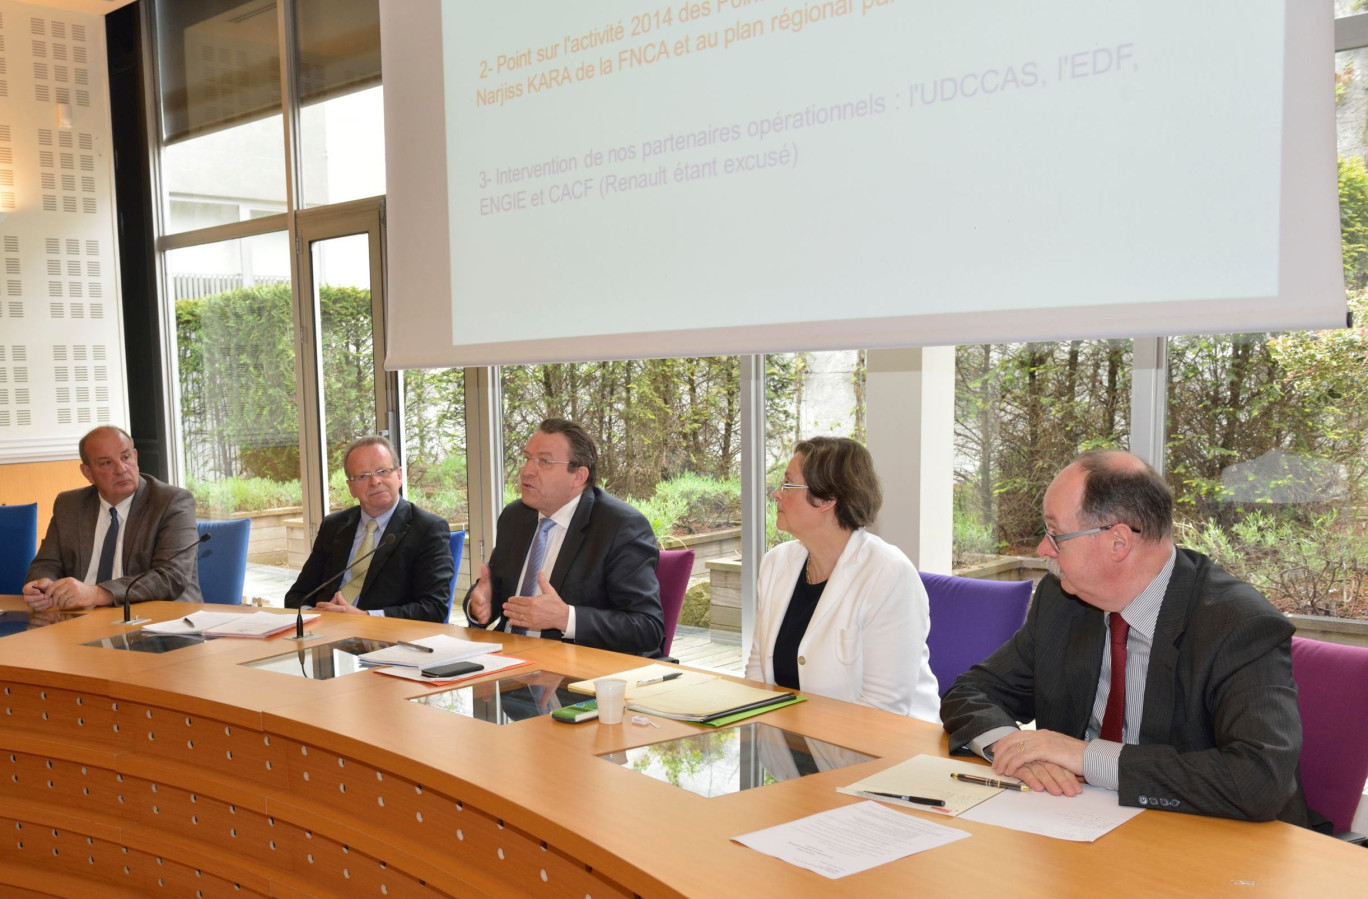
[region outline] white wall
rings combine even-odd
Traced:
[[[0,0],[0,184],[0,255],[5,269],[0,292],[0,463],[75,458],[78,437],[99,423],[127,424],[127,406],[118,273],[104,21],[101,17]]]

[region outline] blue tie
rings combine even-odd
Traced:
[[[102,547],[101,557],[97,570],[97,584],[106,582],[112,579],[114,562],[119,531],[119,521],[116,507],[109,507],[110,521]]]
[[[545,556],[547,537],[555,522],[549,518],[543,518],[540,522],[529,551],[526,570],[520,589],[519,596],[534,596],[538,582],[538,578]],[[511,632],[517,634],[526,634],[528,629],[513,625]]]

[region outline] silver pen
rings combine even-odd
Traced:
[[[673,672],[671,673],[644,679],[636,682],[637,686],[649,685],[664,682],[678,678],[682,676],[682,672]]]
[[[434,648],[428,646],[401,640],[396,641],[396,643],[401,646],[417,650],[422,652],[431,653],[435,651]]]

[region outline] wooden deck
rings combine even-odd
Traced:
[[[684,664],[718,671],[727,674],[742,675],[745,664],[739,633],[712,632],[705,628],[678,626],[673,641],[670,654]]]

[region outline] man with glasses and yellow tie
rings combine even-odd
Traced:
[[[1043,497],[1046,535],[1038,548],[1051,573],[1039,584],[1025,624],[1004,646],[960,676],[942,699],[941,715],[952,751],[972,750],[990,760],[995,771],[1057,796],[1077,796],[1082,782],[1116,791],[1120,805],[1250,820],[1281,820],[1306,826],[1307,811],[1297,772],[1302,737],[1290,652],[1293,625],[1254,589],[1197,552],[1175,546],[1172,536],[1172,495],[1163,478],[1136,456],[1118,451],[1092,451],[1079,457],[1056,477]],[[1036,729],[1017,729],[1034,720]]]
[[[552,418],[543,422],[524,448],[520,482],[522,498],[506,506],[499,518],[497,544],[464,602],[466,616],[473,625],[509,631],[649,657],[660,657],[663,638],[663,615],[655,571],[660,553],[650,525],[641,513],[596,486],[596,448],[586,431],[575,422]]]
[[[403,469],[397,465],[391,445],[383,436],[361,437],[347,448],[343,463],[349,491],[360,505],[325,517],[309,557],[285,598],[285,607],[296,608],[316,589],[342,572],[339,589],[330,596],[314,602],[314,609],[446,622],[454,568],[449,545],[450,526],[441,517],[420,508],[399,496]]]

